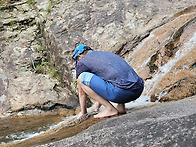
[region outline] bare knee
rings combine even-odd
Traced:
[[[85,95],[86,94],[83,89],[82,87],[81,78],[81,74],[80,74],[77,80],[77,84],[79,92],[79,95]]]
[[[78,77],[77,82],[78,85],[81,85],[81,73]]]

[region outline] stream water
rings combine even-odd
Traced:
[[[2,144],[14,142],[24,140],[31,137],[38,135],[53,127],[63,120],[63,118],[59,116],[42,116],[38,117],[32,117],[22,118],[18,119],[18,118],[9,119],[5,119],[0,121],[0,144]]]
[[[72,120],[77,120],[77,115],[75,116],[64,117],[58,116],[54,115],[56,116],[42,116],[21,118],[5,119],[0,121],[0,146],[4,144],[10,143],[14,143],[18,141],[24,141],[28,139],[39,135],[53,129],[54,128],[61,128],[59,132],[60,133],[55,134],[59,137],[55,138],[55,139],[59,140],[59,139],[71,136],[78,133],[88,127],[102,120],[98,119],[92,119],[92,118],[87,120],[81,124],[70,129],[67,129],[66,131],[62,129],[61,125],[69,124]],[[150,97],[148,96],[141,96],[140,98],[135,101],[126,104],[127,109],[143,105],[153,104],[150,101]],[[55,137],[47,136],[48,140],[52,140]],[[114,106],[117,105],[113,103]],[[101,107],[102,111],[103,107]],[[44,140],[46,143],[47,141]]]

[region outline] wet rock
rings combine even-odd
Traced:
[[[123,56],[146,81],[146,85],[152,82],[156,77],[161,75],[160,69],[165,65],[181,51],[181,44],[191,43],[181,37],[192,28],[194,30],[195,24],[194,17],[195,9],[193,0],[189,1],[182,0],[166,1],[157,2],[151,1],[129,1],[125,0],[121,1],[99,1],[95,0],[91,1],[54,1],[43,0],[33,1],[18,0],[16,1],[5,1],[0,7],[0,41],[0,74],[5,75],[9,82],[7,89],[6,103],[2,112],[7,116],[19,111],[29,111],[33,109],[48,110],[52,108],[77,108],[78,100],[72,98],[76,89],[74,88],[75,74],[74,63],[71,57],[75,46],[82,43],[87,44],[96,50],[101,50],[113,52]],[[153,95],[157,97],[166,87],[186,77],[173,75],[174,79],[166,77],[170,82],[158,86],[155,82],[154,87],[148,86],[144,94]],[[180,73],[177,68],[183,69],[188,76],[194,77],[193,73],[194,67],[195,59],[190,52],[186,57],[186,65],[181,63],[176,69],[176,73]],[[50,70],[54,75],[60,75],[63,89],[61,92],[54,90],[55,85],[59,85],[59,81],[48,76],[42,75],[47,73],[46,70]],[[167,29],[162,30],[163,37],[159,32],[156,36],[161,36],[156,39],[152,40],[153,34],[159,26]],[[150,47],[145,46],[146,50],[140,46],[145,43],[139,44],[144,40],[149,40]],[[164,25],[168,22],[177,24],[172,26]],[[57,69],[50,69],[49,65],[56,68]],[[142,55],[145,51],[146,56]],[[188,56],[192,58],[189,61]],[[192,37],[188,36],[189,40]],[[189,34],[193,35],[193,32]]]
[[[63,1],[55,5],[55,9],[51,10],[49,18],[46,22],[43,29],[44,35],[45,36],[50,56],[55,62],[55,66],[59,69],[62,79],[70,90],[74,90],[71,83],[75,80],[74,69],[74,64],[71,58],[73,50],[75,46],[82,43],[87,44],[96,50],[100,50],[112,52],[117,53],[121,55],[126,53],[134,49],[142,40],[148,36],[150,31],[168,21],[169,18],[174,14],[184,9],[193,5],[193,1],[174,1],[163,1],[159,2],[149,1],[111,1],[98,1],[77,1],[76,3],[68,1]],[[154,62],[152,72],[153,72],[159,68]],[[147,56],[151,56],[156,52],[152,52]],[[168,50],[168,56],[171,56],[172,52],[171,54]],[[129,54],[124,57],[128,57],[131,55]],[[143,58],[139,56],[135,56],[143,59]],[[139,64],[143,64],[140,61]],[[131,60],[126,60],[129,62]]]
[[[194,53],[193,53],[196,47],[195,44],[195,31],[196,25],[195,21],[196,19],[196,9],[192,9],[192,10],[181,16],[171,18],[171,21],[155,29],[133,50],[131,50],[124,55],[125,58],[145,81],[145,87],[143,95],[150,95],[152,101],[161,100],[159,101],[175,100],[183,98],[190,96],[195,95],[195,69],[190,67],[195,63],[196,57]],[[190,82],[185,82],[179,86],[175,85],[184,79]]]
[[[2,113],[8,110],[9,110],[10,106],[10,103],[9,103],[7,95],[9,82],[8,78],[4,75],[2,74],[0,74],[0,115],[2,115]]]
[[[161,92],[165,95],[161,97],[159,101],[161,102],[175,100],[186,98],[186,97],[191,96],[196,94],[196,77],[186,77],[182,79],[181,79],[175,83],[166,87],[165,88],[165,89]]]
[[[146,107],[134,110],[127,114],[122,116],[104,120],[90,127],[84,131],[72,137],[67,138],[56,142],[49,143],[44,145],[40,145],[39,147],[52,147],[57,146],[61,147],[66,146],[124,146],[186,146],[194,147],[196,144],[195,136],[196,131],[195,127],[196,123],[196,108],[195,110],[196,102],[196,97],[193,97],[182,100],[176,101],[160,104],[150,107]]]

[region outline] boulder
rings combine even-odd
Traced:
[[[185,98],[196,94],[196,80],[195,68],[196,54],[194,54],[196,47],[196,31],[195,33],[196,25],[195,21],[196,19],[196,8],[189,8],[185,10],[176,14],[165,24],[151,31],[147,37],[137,46],[133,50],[129,50],[127,46],[120,52],[125,54],[123,56],[137,72],[145,81],[145,87],[143,95],[150,96],[152,101],[157,101],[155,100],[164,101],[175,100]]]
[[[195,129],[196,121],[196,96],[182,100],[164,103],[149,107],[141,107],[138,109],[131,109],[129,113],[125,115],[104,120],[90,127],[84,131],[72,137],[67,138],[56,142],[49,143],[44,145],[40,145],[39,147],[53,147],[88,146],[120,146],[124,147],[131,146],[137,146],[141,147],[148,146],[185,146],[194,147],[196,144],[195,136],[196,138],[196,127]]]
[[[48,65],[52,63],[50,63],[47,58],[45,48],[43,43],[42,43],[44,39],[41,36],[38,23],[41,19],[46,18],[47,13],[46,8],[51,3],[47,0],[41,1],[36,1],[37,8],[35,5],[35,1],[18,0],[16,1],[2,1],[0,8],[1,13],[0,14],[0,111],[0,117],[14,116],[27,115],[34,115],[45,114],[45,111],[50,111],[57,110],[54,114],[58,114],[58,108],[66,108],[63,110],[67,111],[67,109],[75,109],[78,105],[78,101],[74,95],[65,87],[63,90],[59,91],[55,90],[55,86],[60,82],[52,76],[58,72],[51,66]]]
[[[167,98],[160,99],[165,94],[170,92],[166,90],[168,86],[175,87],[175,83],[190,76],[194,79],[195,77],[195,57],[193,53],[195,46],[195,32],[190,30],[195,30],[195,11],[196,9],[193,1],[177,1],[179,0],[167,1],[129,1],[125,0],[121,1],[114,0],[112,2],[108,0],[104,1],[85,1],[81,0],[76,2],[67,1],[63,1],[55,4],[55,7],[51,11],[46,22],[42,27],[43,32],[51,59],[55,61],[55,65],[59,71],[63,81],[71,91],[75,91],[73,84],[75,80],[75,74],[74,61],[71,59],[74,48],[79,44],[86,44],[95,50],[107,51],[115,53],[123,57],[136,71],[146,82],[143,95],[151,97],[151,99],[162,101],[184,98],[195,94],[195,87],[191,88],[193,86],[184,86],[188,90],[184,90],[184,94],[180,95],[175,98],[174,94],[168,94]],[[189,43],[193,46],[186,47]],[[175,72],[171,75],[170,73],[175,70]],[[183,52],[179,57],[177,55]],[[183,54],[187,52],[187,56]],[[183,65],[185,61],[187,65]],[[176,90],[173,88],[172,92]],[[176,66],[182,66],[177,68]]]
[[[74,86],[75,76],[75,72],[74,61],[71,59],[74,48],[79,44],[86,44],[97,50],[107,51],[115,53],[123,57],[136,71],[141,77],[145,79],[145,90],[143,95],[151,96],[154,100],[164,101],[184,98],[195,94],[195,74],[195,57],[193,53],[195,39],[194,35],[195,21],[195,11],[194,0],[185,1],[187,0],[157,1],[152,0],[144,1],[140,0],[134,1],[125,0],[121,1],[116,0],[112,1],[83,0],[75,1],[56,1],[40,0],[34,1],[19,0],[15,1],[2,1],[0,8],[0,74],[6,76],[6,80],[1,80],[1,100],[0,104],[1,110],[1,116],[17,115],[17,112],[22,112],[28,110],[38,109],[42,112],[46,110],[56,109],[60,107],[72,109],[76,108],[78,104],[75,94],[76,90]],[[177,62],[169,69],[176,72],[164,72],[164,66],[169,65],[175,61],[178,53],[185,52],[186,45],[190,50]],[[173,98],[176,94],[175,90],[179,89],[183,91],[181,95]],[[158,83],[153,83],[159,75],[163,75],[158,81]],[[49,73],[56,77],[58,79],[53,79]],[[146,57],[141,53],[146,52]],[[190,85],[188,81],[193,81]]]

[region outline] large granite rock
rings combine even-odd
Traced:
[[[81,0],[76,2],[70,1],[64,1],[57,3],[51,12],[45,24],[42,25],[43,31],[50,56],[55,62],[55,66],[59,69],[62,79],[72,92],[74,90],[72,81],[75,81],[75,72],[73,60],[71,58],[75,46],[82,43],[91,46],[93,49],[98,50],[113,52],[122,56],[136,71],[146,82],[143,95],[151,97],[152,102],[157,100],[164,101],[184,98],[195,94],[195,62],[196,58],[194,53],[195,45],[195,25],[196,9],[194,1],[183,1],[174,0],[170,1],[166,0],[161,1],[147,0],[144,1],[140,0],[132,1],[124,0],[120,1],[116,0],[112,1],[108,0],[104,1],[90,0]],[[184,92],[180,94],[177,92],[179,89]],[[188,83],[192,80],[191,84]]]
[[[185,98],[196,94],[196,70],[195,66],[196,62],[196,54],[194,53],[196,48],[196,31],[192,31],[196,29],[196,8],[190,8],[182,12],[178,13],[171,17],[170,21],[163,25],[157,28],[150,32],[148,37],[146,37],[133,51],[129,50],[129,46],[124,48],[125,49],[120,52],[123,53],[125,58],[145,81],[145,89],[143,95],[151,96],[151,100],[154,101],[158,100],[161,101],[175,100]]]
[[[175,146],[182,147],[186,146],[191,147],[196,147],[196,141],[195,139],[196,135],[196,96],[182,100],[164,103],[149,107],[141,107],[138,109],[132,109],[128,114],[118,117],[108,119],[100,122],[92,126],[86,130],[72,137],[64,139],[63,140],[39,146],[40,147],[52,147],[91,146],[113,146],[117,147],[119,146],[126,147],[135,146],[139,147],[152,146],[158,147],[159,146]]]
[[[125,59],[146,81],[144,94],[150,96],[156,100],[165,101],[175,99],[180,99],[195,94],[195,54],[193,54],[195,47],[195,29],[195,0],[174,0],[170,1],[166,0],[161,1],[155,0],[138,0],[132,1],[124,0],[120,1],[116,0],[112,1],[106,0],[80,0],[74,1],[66,0],[60,1],[38,0],[34,1],[18,0],[1,1],[0,12],[0,96],[0,116],[38,114],[46,110],[50,110],[58,108],[74,109],[78,106],[78,101],[73,95],[76,90],[74,86],[75,76],[74,62],[71,58],[75,46],[82,43],[87,44],[96,50],[110,51],[123,56]],[[46,74],[46,69],[54,74],[59,73],[61,77],[63,88],[58,85],[60,82]],[[171,65],[165,63],[173,63],[169,71],[176,71],[174,72],[166,72],[162,70],[164,65]],[[169,62],[175,61],[177,54],[187,52],[179,62]],[[153,84],[160,75],[162,76],[158,82]],[[184,91],[178,96],[178,90]],[[55,66],[55,68],[50,69],[49,65]],[[188,47],[188,52],[184,49]]]
[[[60,91],[57,85],[59,81],[51,77],[51,75],[45,72],[51,63],[47,59],[46,52],[44,44],[44,40],[41,36],[39,27],[38,23],[45,20],[42,18],[46,18],[47,13],[46,9],[51,2],[47,0],[37,1],[16,0],[18,1],[0,1],[0,12],[0,117],[14,116],[25,115],[35,115],[45,113],[46,109],[50,111],[59,107],[64,108],[66,112],[68,109],[74,109],[78,104],[77,98],[71,97],[72,93],[66,88],[60,88]],[[55,72],[55,68],[50,68],[51,72]],[[37,7],[34,6],[36,2]]]

